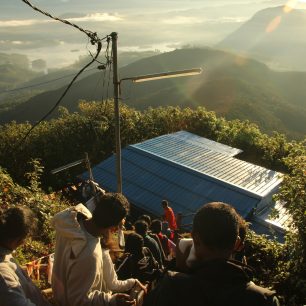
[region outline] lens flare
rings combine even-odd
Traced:
[[[280,24],[282,19],[282,16],[278,16],[274,18],[268,25],[266,29],[266,33],[270,33],[276,30]]]

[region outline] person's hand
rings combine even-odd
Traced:
[[[122,294],[120,293],[115,295],[116,297],[116,306],[135,306],[136,304],[136,300],[134,299],[132,300],[129,295],[126,294]]]
[[[147,286],[143,284],[137,279],[136,280],[136,284],[135,285],[139,286],[144,292],[146,295],[147,291]]]

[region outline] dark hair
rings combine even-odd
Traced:
[[[151,231],[156,234],[160,233],[162,230],[162,224],[161,220],[156,219],[152,221],[151,226]]]
[[[193,233],[197,233],[202,243],[207,246],[213,248],[220,250],[229,250],[233,248],[237,239],[239,227],[239,216],[233,207],[227,204],[220,202],[213,202],[205,205],[200,208],[197,212],[194,218],[193,223]]]
[[[144,240],[142,236],[136,233],[132,233],[127,236],[125,244],[125,252],[127,252],[133,254],[138,254],[142,252],[142,249],[144,245]]]
[[[163,207],[167,207],[169,204],[167,200],[162,200],[162,202],[161,203]]]
[[[5,211],[0,211],[0,242],[6,242],[11,241],[17,239],[24,239],[28,234],[32,234],[36,231],[37,221],[34,214],[32,210],[27,207],[21,206],[23,207],[18,207],[10,208]]]
[[[123,218],[127,215],[129,208],[129,203],[127,199],[123,195],[119,193],[106,193],[98,197],[97,196],[96,206],[92,214],[92,220],[98,227],[103,228],[108,228],[113,226],[117,226]]]
[[[134,223],[135,231],[136,233],[141,235],[142,236],[143,236],[147,233],[148,229],[148,225],[145,221],[141,220],[139,220]]]
[[[144,215],[146,214],[142,215],[138,218],[138,220],[142,220],[146,222],[148,225],[149,227],[151,224],[151,217],[148,215]]]

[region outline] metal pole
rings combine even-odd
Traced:
[[[117,187],[117,191],[118,193],[122,193],[122,178],[121,155],[121,151],[120,128],[120,123],[119,100],[119,86],[120,84],[118,79],[118,75],[117,52],[117,40],[118,36],[116,32],[114,32],[110,35],[112,39],[113,66],[113,74],[114,96],[114,100],[115,122],[115,129],[116,151],[116,165]]]

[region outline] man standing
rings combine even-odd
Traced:
[[[127,200],[123,195],[114,193],[108,193],[97,196],[96,206],[92,214],[84,205],[80,204],[74,207],[69,208],[55,215],[53,222],[56,232],[56,241],[55,256],[52,279],[52,287],[55,300],[59,306],[113,306],[111,305],[122,306],[133,305],[135,301],[131,301],[129,296],[125,294],[119,294],[111,295],[105,292],[106,290],[103,279],[103,270],[102,251],[100,241],[100,237],[107,234],[110,229],[117,228],[119,224],[126,215],[128,210],[129,204]]]
[[[183,306],[187,305],[216,306],[232,305],[239,306],[276,306],[280,304],[275,296],[275,292],[269,290],[255,285],[251,280],[252,271],[249,267],[230,259],[240,241],[238,234],[239,228],[239,217],[234,208],[227,204],[217,202],[204,205],[200,208],[194,217],[192,234],[197,264],[189,274],[170,272],[149,295],[144,302],[144,306]]]
[[[169,228],[173,231],[175,231],[177,228],[176,219],[174,213],[167,200],[163,200],[162,203],[161,203],[164,210],[164,212],[163,219],[168,222],[169,226]]]

